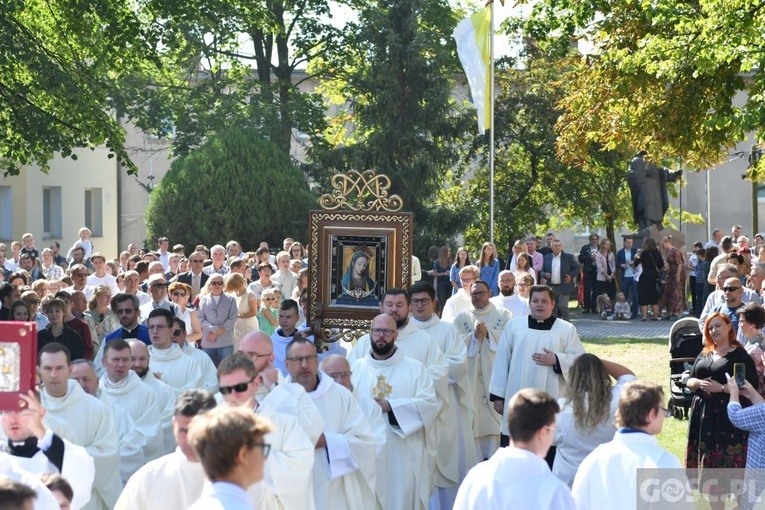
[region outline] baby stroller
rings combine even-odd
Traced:
[[[703,337],[696,318],[689,317],[678,320],[673,325],[669,334],[670,368],[670,398],[667,406],[674,418],[680,420],[687,418],[693,397],[693,392],[688,389],[685,383],[689,377],[690,371],[696,358],[703,348]]]

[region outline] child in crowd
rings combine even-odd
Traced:
[[[612,302],[608,294],[604,293],[597,297],[597,302],[598,312],[602,320],[613,320],[614,316],[613,317],[614,310]]]
[[[33,234],[29,233],[25,233],[22,237],[22,241],[24,246],[21,250],[21,254],[29,254],[33,259],[37,259],[40,255],[38,251],[34,246],[35,240]]]
[[[261,295],[260,309],[257,316],[260,330],[268,335],[271,336],[279,325],[278,318],[278,308],[281,301],[281,292],[275,288],[264,289]]]
[[[614,305],[614,314],[615,320],[629,320],[631,317],[630,303],[626,299],[624,293],[620,292],[615,296],[617,301]]]
[[[75,248],[82,247],[84,251],[84,255],[83,260],[88,261],[93,251],[93,243],[89,240],[92,234],[92,232],[86,226],[78,230],[79,239],[69,250],[66,257],[68,261],[72,261],[72,252]]]

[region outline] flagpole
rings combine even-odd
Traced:
[[[495,84],[494,73],[494,1],[491,1],[490,16],[490,39],[489,43],[490,49],[490,92],[488,100],[490,101],[490,152],[489,156],[490,176],[489,186],[490,202],[490,223],[489,227],[490,233],[490,242],[494,244],[494,144],[495,140],[494,133],[494,88]]]

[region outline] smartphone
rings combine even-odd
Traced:
[[[745,363],[734,363],[734,378],[736,383],[738,387],[743,387],[745,383]]]

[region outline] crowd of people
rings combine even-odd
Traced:
[[[96,250],[86,229],[64,257],[55,243],[38,254],[31,234],[11,245],[12,257],[0,246],[5,283],[0,290],[0,320],[37,321],[39,391],[23,395],[23,408],[1,413],[5,439],[0,456],[0,501],[6,492],[41,509],[358,509],[475,509],[519,504],[524,508],[635,508],[637,468],[682,466],[656,443],[666,412],[661,386],[638,380],[629,368],[586,353],[568,313],[578,279],[595,297],[617,291],[617,272],[637,285],[624,285],[612,312],[629,315],[634,305],[678,315],[684,310],[664,302],[659,309],[656,281],[663,267],[683,272],[686,265],[674,252],[670,237],[664,240],[665,257],[648,239],[640,252],[630,242],[614,257],[609,242],[593,235],[578,257],[565,252],[553,234],[537,249],[537,238],[515,243],[506,265],[491,243],[484,243],[477,258],[461,247],[452,263],[449,249],[436,250],[431,282],[415,280],[409,289],[387,288],[379,296],[379,312],[366,333],[352,344],[338,341],[317,348],[306,314],[308,306],[306,248],[289,238],[275,255],[266,244],[247,254],[237,242],[188,250],[161,237],[154,251],[131,246],[112,261]],[[693,366],[687,385],[694,392],[686,460],[687,467],[761,467],[760,442],[765,345],[761,342],[765,316],[757,291],[744,292],[742,282],[755,283],[731,263],[713,261],[715,285],[699,314],[706,347]],[[747,383],[738,392],[727,379],[739,362],[745,366]],[[641,281],[652,273],[654,284],[641,299]],[[674,281],[685,291],[684,276]]]

